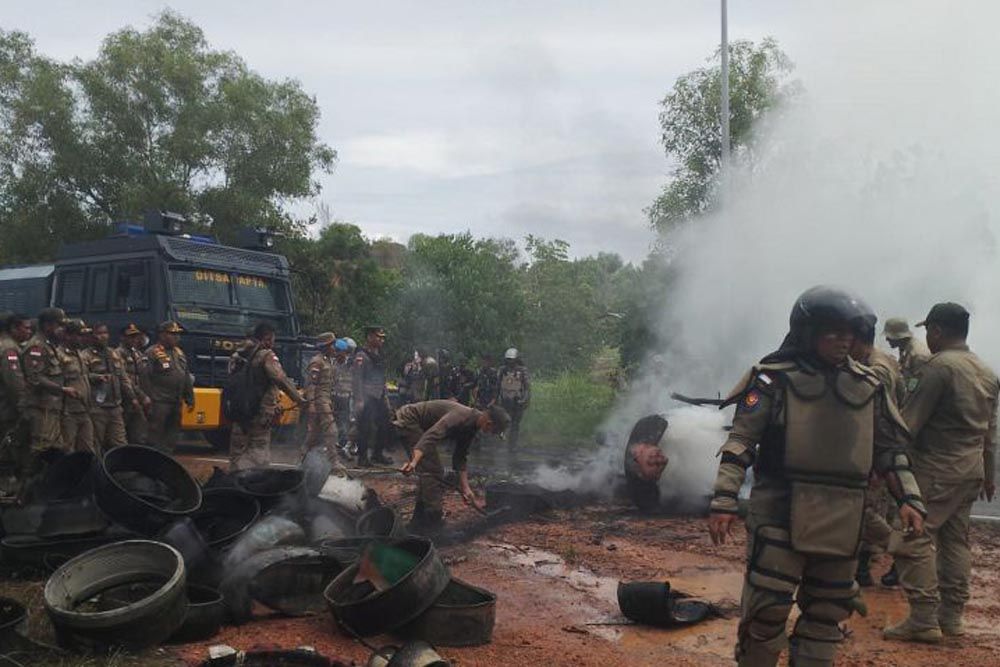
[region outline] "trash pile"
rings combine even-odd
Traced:
[[[202,486],[177,461],[157,450],[136,445],[111,449],[101,460],[88,453],[70,453],[53,462],[31,490],[24,505],[3,511],[0,550],[4,563],[46,568],[51,574],[44,588],[44,605],[61,650],[92,653],[119,648],[135,651],[166,642],[183,643],[210,639],[223,625],[248,623],[261,608],[286,617],[330,613],[344,633],[374,650],[370,665],[446,665],[431,646],[469,646],[491,642],[497,600],[492,593],[451,577],[429,538],[407,535],[400,517],[358,482],[331,475],[324,456],[307,456],[300,469],[252,469],[229,474],[219,470]],[[0,651],[15,644],[23,650],[23,606],[12,600],[0,600]],[[257,662],[257,656],[229,649],[204,664],[335,664],[313,653],[292,651],[291,663]],[[400,647],[373,647],[362,638],[389,633],[406,642]]]

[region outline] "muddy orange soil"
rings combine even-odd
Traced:
[[[733,664],[731,656],[736,627],[735,611],[741,586],[745,541],[742,535],[722,548],[712,547],[700,519],[639,517],[625,507],[604,505],[551,513],[547,516],[502,526],[467,543],[443,548],[442,554],[454,575],[495,592],[498,597],[494,642],[481,648],[440,648],[440,654],[460,666],[533,665],[672,665],[678,667]],[[870,611],[868,618],[852,617],[847,624],[850,635],[844,644],[838,666],[918,667],[1000,665],[1000,526],[982,524],[974,527],[975,557],[972,598],[967,613],[968,636],[934,647],[888,642],[881,638],[882,626],[905,615],[906,607],[901,591],[876,588],[864,592]],[[200,664],[211,644],[225,643],[240,649],[310,646],[331,657],[364,665],[370,652],[338,631],[329,615],[300,619],[263,618],[239,627],[226,628],[210,642],[175,649],[188,665]],[[717,618],[680,631],[628,625],[617,609],[616,588],[618,581],[669,580],[675,589],[718,603],[732,611],[729,618]],[[406,512],[413,490],[406,482],[384,477],[371,482],[383,498]],[[450,521],[474,521],[475,515],[452,496],[445,507]],[[888,564],[876,559],[874,573],[880,576]],[[376,645],[394,643],[389,636],[372,639]]]

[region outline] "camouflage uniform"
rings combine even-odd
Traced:
[[[497,401],[499,390],[497,369],[491,366],[487,366],[479,369],[476,382],[476,406],[481,409],[487,407]]]
[[[26,387],[25,404],[25,414],[29,420],[31,447],[36,452],[54,448],[61,449],[66,448],[62,437],[61,422],[64,394],[63,396],[63,372],[57,345],[39,332],[26,342],[22,356],[22,363]]]
[[[507,435],[508,444],[515,448],[518,444],[521,422],[530,401],[530,380],[527,369],[520,363],[513,364],[507,363],[498,370],[498,383],[500,395],[500,403],[510,416],[510,424]]]
[[[94,440],[99,451],[128,444],[124,419],[123,402],[134,408],[136,397],[132,384],[125,370],[125,364],[118,350],[107,347],[95,347],[86,351],[84,357],[92,390],[93,399],[91,413],[94,429]]]
[[[141,377],[146,373],[147,359],[141,350],[123,344],[116,350],[124,365],[124,370],[138,402],[137,406],[129,402],[124,403],[123,418],[124,416],[127,443],[135,444],[145,444],[147,440],[148,428],[148,423],[144,407],[147,396],[142,387]]]
[[[64,385],[75,389],[79,397],[74,398],[67,395],[63,400],[62,429],[62,439],[68,449],[75,451],[94,451],[94,429],[90,413],[91,397],[91,388],[86,370],[83,350],[71,345],[63,345],[58,348],[59,360],[62,367]]]
[[[333,406],[338,434],[338,441],[341,447],[346,446],[351,426],[353,375],[353,357],[347,356],[341,361],[334,361],[334,375],[332,391],[333,395]]]
[[[192,407],[194,401],[193,386],[188,369],[188,363],[183,350],[178,347],[168,348],[160,343],[150,346],[145,355],[145,373],[142,384],[143,390],[151,400],[151,404],[148,422],[148,445],[172,454],[176,444],[180,429],[182,401]]]
[[[319,446],[325,448],[330,459],[336,461],[336,446],[338,442],[338,431],[334,413],[333,398],[334,362],[327,354],[320,352],[313,357],[307,367],[306,376],[305,398],[307,402],[307,432],[304,444],[306,450]]]
[[[245,345],[234,357],[234,365],[231,371],[235,370],[235,363],[249,363],[251,367],[250,375],[252,383],[263,392],[259,410],[255,416],[246,424],[233,424],[230,445],[230,470],[269,466],[271,460],[270,445],[272,422],[278,414],[278,400],[281,390],[297,403],[303,403],[303,398],[295,387],[287,377],[276,354],[270,349],[260,347],[257,343],[253,342]]]

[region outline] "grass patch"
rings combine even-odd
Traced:
[[[522,440],[530,445],[543,447],[554,445],[596,446],[594,435],[596,430],[608,415],[614,402],[615,393],[609,382],[596,379],[593,373],[586,371],[564,373],[552,378],[533,380],[532,385],[532,396],[531,403],[522,423]]]

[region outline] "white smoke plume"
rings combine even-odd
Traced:
[[[995,33],[1000,17],[1000,5],[984,2],[799,2],[783,25],[794,27],[792,38],[774,33],[798,65],[796,74],[806,90],[799,102],[760,130],[762,152],[754,170],[736,168],[726,202],[712,214],[672,233],[667,241],[676,278],[665,292],[657,329],[665,345],[655,371],[649,368],[610,422],[620,437],[595,462],[615,461],[611,473],[621,471],[622,442],[636,418],[652,412],[663,412],[671,423],[665,449],[671,461],[661,487],[684,483],[687,493],[707,493],[712,483],[716,451],[725,437],[720,428],[730,415],[706,408],[682,408],[668,397],[672,391],[704,396],[726,393],[755,361],[778,346],[787,328],[788,314],[796,296],[816,283],[843,286],[865,297],[883,320],[896,315],[918,322],[936,301],[959,301],[972,311],[970,345],[995,369],[1000,361],[1000,300],[995,289],[1000,277],[996,238],[1000,232],[1000,144],[996,131],[1000,86],[995,85]]]

